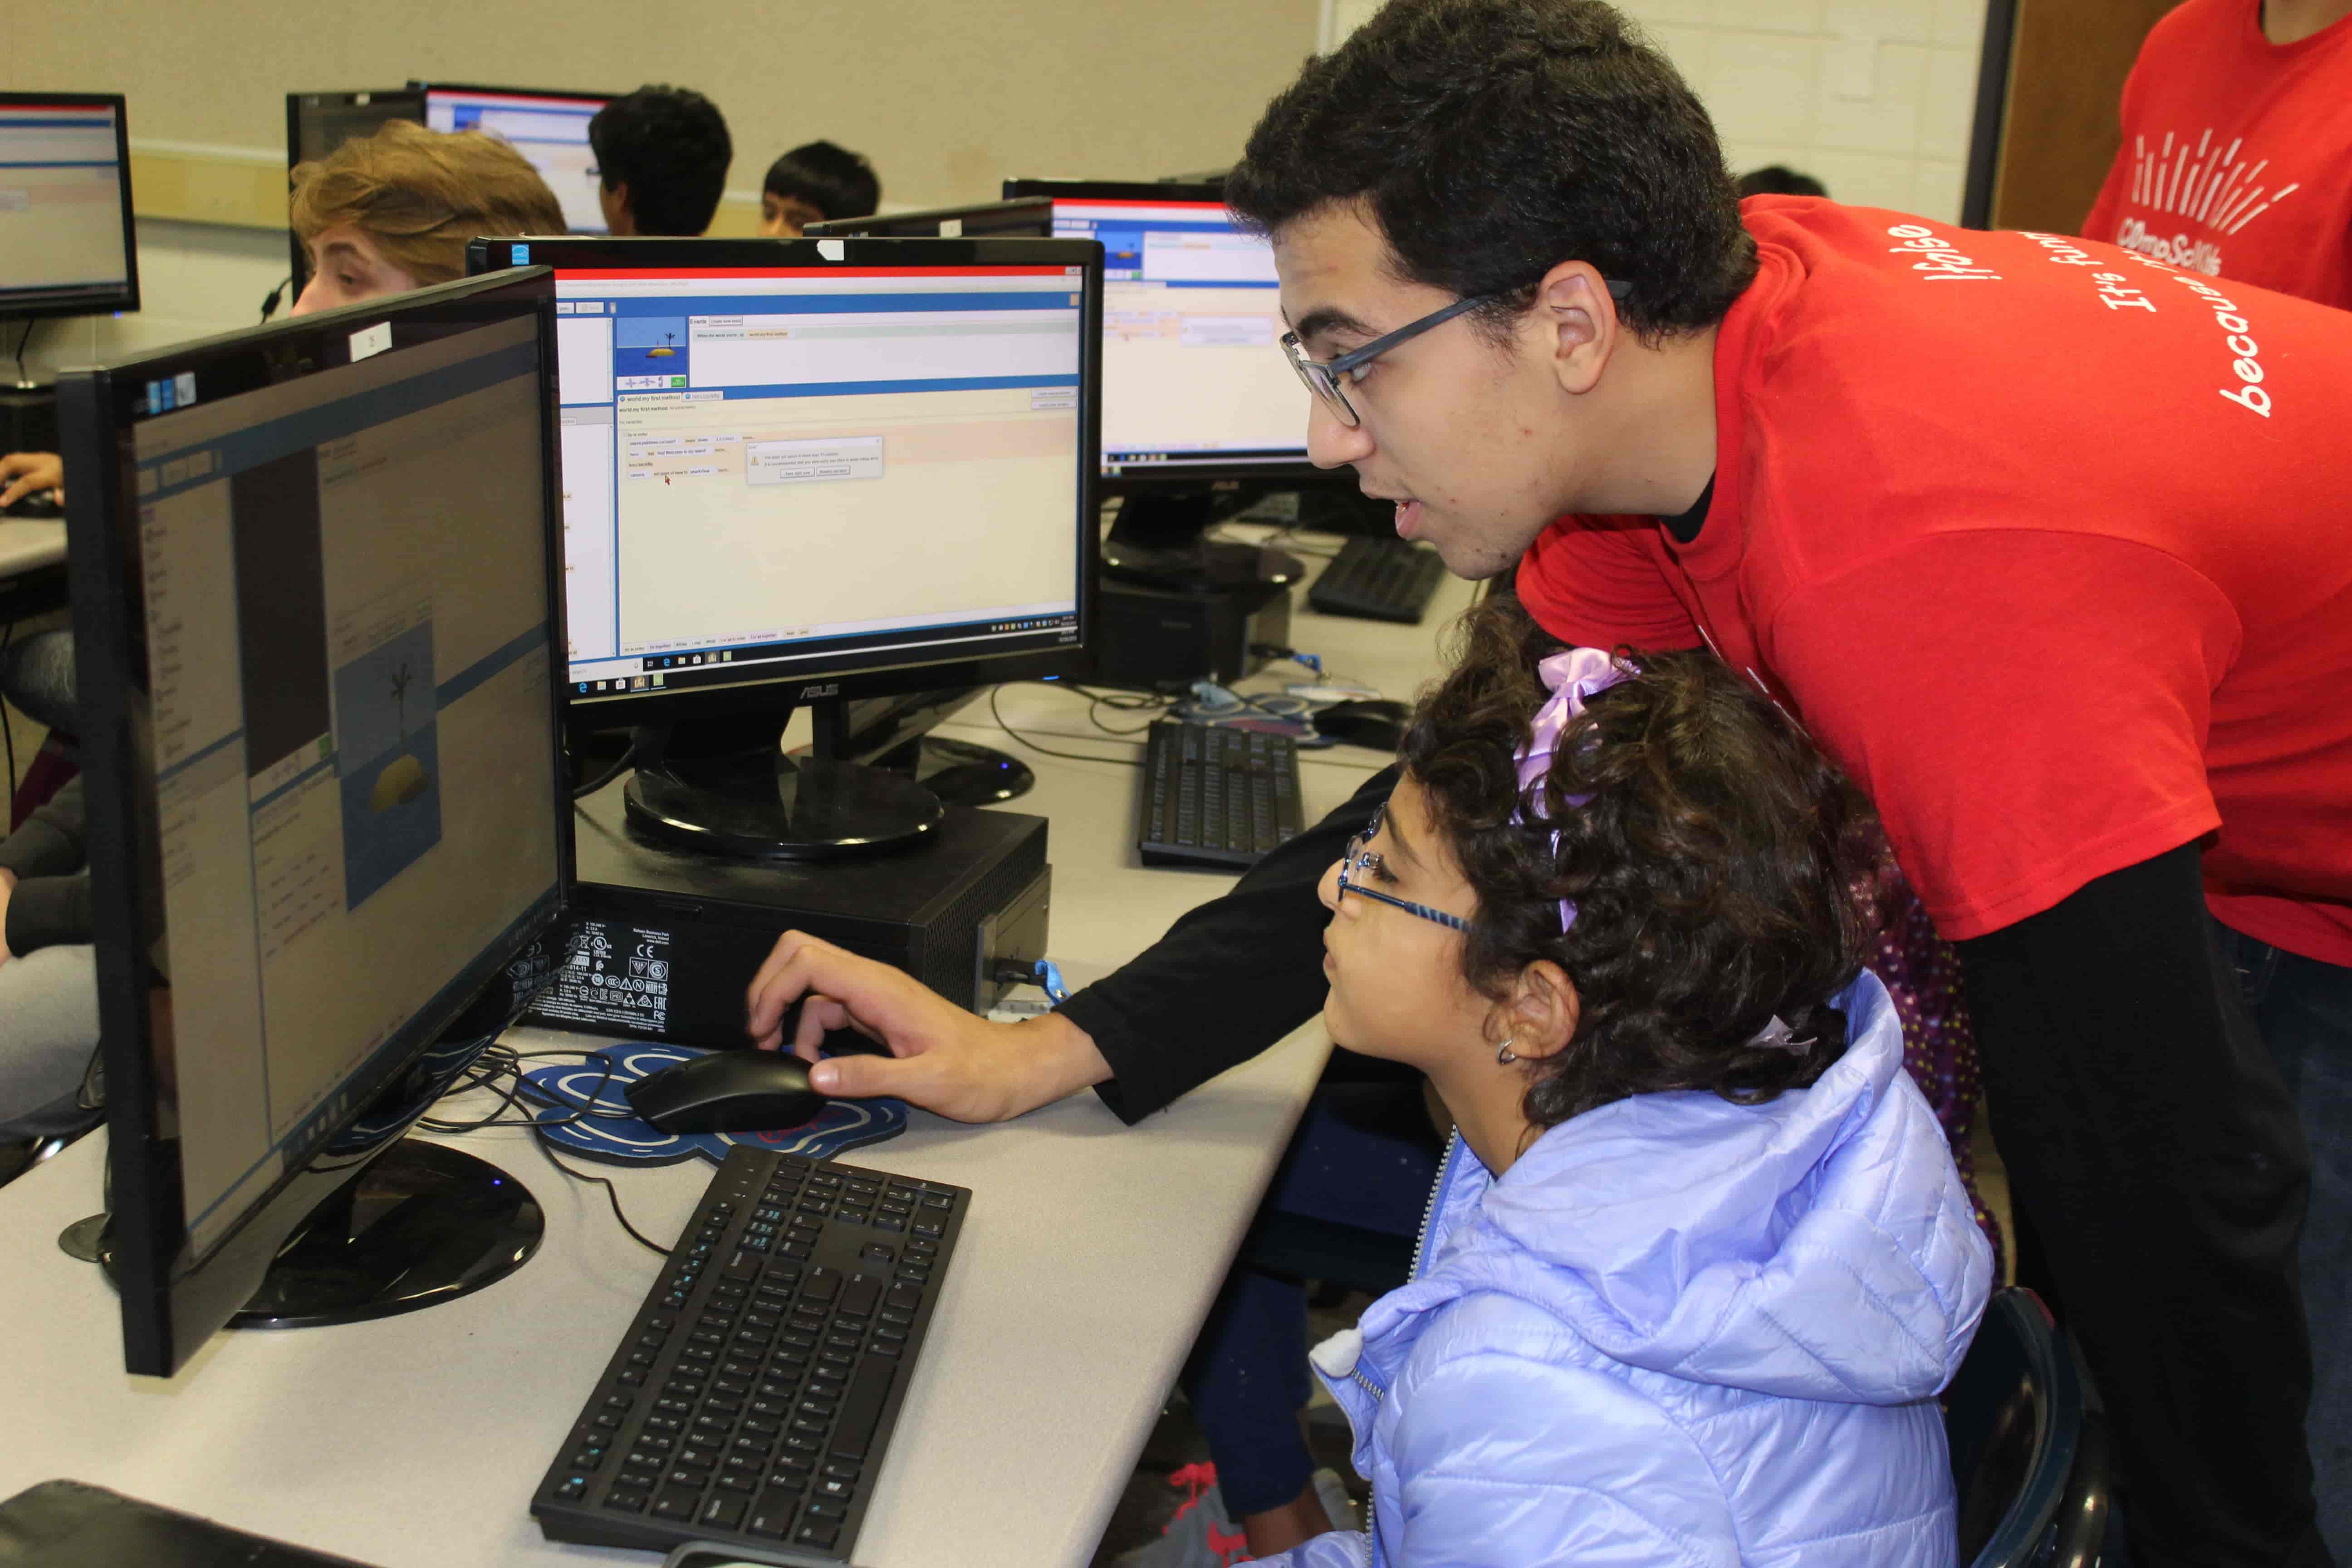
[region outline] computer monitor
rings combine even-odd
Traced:
[[[1053,206],[1049,198],[1034,197],[982,204],[972,204],[824,221],[810,225],[803,232],[805,237],[867,236],[884,237],[1052,237]]]
[[[420,89],[396,89],[290,93],[287,94],[288,169],[325,159],[349,140],[370,136],[390,121],[404,120],[421,124],[425,117],[425,96]],[[301,241],[289,226],[289,279],[284,299],[299,299],[310,278],[310,263]]]
[[[140,299],[125,119],[125,100],[120,95],[65,93],[0,93],[0,318],[26,318],[135,310]]]
[[[470,1059],[452,1040],[493,1032],[516,1002],[503,973],[557,916],[571,852],[559,745],[548,276],[536,273],[456,283],[201,342],[60,379],[64,462],[78,511],[69,539],[100,1014],[109,1085],[110,1248],[130,1372],[169,1375],[225,1322],[286,1324],[384,1315],[494,1280],[530,1255],[539,1215],[520,1185],[478,1159],[400,1136]],[[452,1030],[478,996],[478,1021]]]
[[[409,87],[425,94],[425,124],[436,132],[480,131],[507,140],[536,168],[560,202],[569,233],[604,234],[607,226],[599,200],[600,181],[588,135],[588,122],[616,93],[479,86],[412,80]]]
[[[638,725],[628,813],[641,828],[713,853],[779,857],[866,852],[918,838],[940,818],[935,795],[895,775],[844,764],[846,699],[1077,672],[1093,626],[1101,255],[1094,243],[1024,239],[478,239],[468,260],[474,269],[542,263],[555,268],[572,723],[582,728]],[[777,749],[783,719],[799,704],[814,708],[815,755],[794,760]]]

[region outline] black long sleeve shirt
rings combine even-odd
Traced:
[[[1320,1011],[1327,996],[1320,941],[1328,918],[1316,892],[1321,878],[1395,787],[1400,770],[1392,765],[1370,778],[1340,807],[1260,860],[1227,894],[1183,915],[1162,939],[1112,974],[1075,994],[1058,1009],[1088,1034],[1116,1075],[1097,1090],[1113,1111],[1130,1125],[1210,1079],[1260,1053]]]

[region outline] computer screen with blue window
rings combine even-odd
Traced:
[[[555,266],[570,672],[574,706],[633,694],[733,686],[882,667],[952,663],[1050,649],[1076,640],[1084,584],[1080,521],[1091,462],[1082,415],[1085,269],[1063,265],[702,267],[571,266],[580,243],[510,247],[516,261],[539,252]]]
[[[426,127],[437,132],[481,131],[509,142],[536,168],[560,202],[570,233],[604,234],[607,228],[598,199],[599,181],[588,136],[588,122],[608,100],[607,95],[424,84]]]
[[[1058,237],[1098,239],[1105,247],[1103,471],[1108,478],[1201,469],[1297,468],[1306,461],[1307,395],[1282,354],[1278,286],[1268,240],[1239,229],[1223,204],[1193,200],[1102,199],[1054,194],[1053,229]]]

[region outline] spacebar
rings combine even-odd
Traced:
[[[896,1363],[877,1357],[865,1361],[851,1379],[831,1442],[831,1454],[839,1458],[861,1461],[867,1458],[870,1445],[890,1387]]]

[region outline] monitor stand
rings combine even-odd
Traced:
[[[543,1215],[529,1191],[498,1167],[448,1145],[404,1137],[320,1203],[276,1257],[253,1296],[227,1322],[229,1328],[319,1327],[392,1316],[456,1300],[502,1279],[529,1261],[543,1237]],[[58,1238],[68,1254],[113,1270],[111,1217],[103,1213],[76,1223]]]
[[[1205,488],[1139,491],[1125,496],[1100,553],[1103,570],[1128,580],[1181,591],[1295,583],[1305,578],[1304,563],[1273,547],[1207,540],[1203,533],[1220,515],[1216,492]]]
[[[782,715],[773,711],[638,729],[635,740],[635,772],[625,785],[625,799],[630,823],[660,839],[731,858],[806,860],[881,853],[908,847],[937,827],[945,812],[939,796],[907,774],[838,760],[847,740],[844,704],[833,700],[811,704],[816,742],[808,755],[786,754],[780,745]]]
[[[1005,752],[973,742],[926,734],[912,739],[877,758],[875,765],[908,777],[949,805],[979,806],[1011,801],[1027,793],[1034,785],[1035,774],[1028,765]]]

